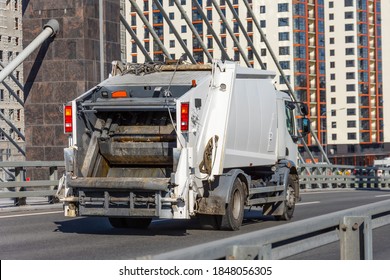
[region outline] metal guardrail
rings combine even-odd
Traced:
[[[58,171],[58,167],[64,167],[64,161],[25,161],[23,162],[0,162],[0,168],[10,171],[14,173],[15,180],[13,181],[0,182],[0,198],[14,198],[14,206],[26,205],[26,197],[48,197],[48,203],[54,203],[53,197],[56,193],[56,188],[59,182]],[[27,181],[25,173],[27,168],[29,169],[36,168],[48,168],[48,180],[39,180]]]
[[[299,166],[299,175],[301,188],[309,189],[318,188],[390,188],[390,167],[362,167],[343,165],[313,164],[303,164]]]
[[[181,259],[185,260],[204,259],[259,259],[263,260],[272,259],[283,259],[328,244],[339,241],[340,243],[340,255],[341,259],[373,259],[372,230],[390,224],[390,200],[386,200],[379,202],[307,219],[249,233],[165,253],[151,256],[146,256],[141,259]]]
[[[48,197],[48,202],[53,202],[53,196],[56,192],[55,189],[58,184],[58,167],[64,167],[64,161],[27,161],[23,162],[0,162],[0,168],[12,175],[15,179],[14,181],[0,182],[0,198],[14,198],[14,205],[26,205],[26,197]],[[302,189],[307,189],[348,188],[390,188],[390,168],[372,167],[361,167],[341,165],[315,164],[301,164],[299,168],[300,185]],[[44,167],[49,167],[49,176],[48,180],[25,181],[25,173],[26,168],[41,168]]]

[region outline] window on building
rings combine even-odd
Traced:
[[[356,115],[356,109],[354,108],[348,108],[347,110],[347,114],[348,116],[352,116]]]
[[[335,38],[329,38],[329,43],[331,44],[335,44]]]
[[[4,89],[0,89],[0,101],[4,101]]]
[[[346,60],[346,67],[355,67],[355,60]]]
[[[207,10],[207,18],[208,20],[212,20],[212,10]]]
[[[8,116],[10,120],[14,120],[14,109],[9,109],[8,114],[9,112]]]
[[[333,1],[329,1],[329,8],[333,8],[334,6],[334,2]]]
[[[336,86],[332,85],[334,86],[331,86],[331,92],[336,92]]]
[[[344,5],[345,7],[349,7],[353,6],[353,0],[344,0]]]
[[[266,56],[267,54],[267,49],[263,48],[261,50],[261,56]]]
[[[17,30],[19,29],[19,18],[16,17],[14,20],[14,29]]]
[[[347,99],[347,104],[355,104],[356,102],[356,97],[354,96],[347,96],[346,101]]]
[[[187,31],[187,26],[186,25],[182,25],[181,28],[181,33],[186,33]]]
[[[345,24],[345,31],[353,31],[354,29],[354,25],[352,24]]]
[[[357,138],[356,137],[356,133],[349,133],[347,134],[348,140],[356,140]]]
[[[279,32],[279,41],[288,41],[289,39],[289,32]]]
[[[278,21],[278,26],[280,27],[285,26],[289,26],[289,18],[279,18]]]
[[[331,112],[331,116],[336,116],[336,110],[332,109]]]
[[[169,6],[173,6],[174,4],[174,0],[169,0]]]
[[[345,17],[344,15],[345,19],[353,19],[354,17],[354,13],[352,12],[345,12]]]
[[[348,55],[354,55],[355,53],[355,48],[346,48],[345,50],[345,54]]]
[[[354,43],[354,36],[345,36],[345,43]]]
[[[227,44],[226,41],[226,37],[222,37],[221,40],[221,44],[222,44],[225,49]]]
[[[335,50],[330,50],[330,56],[335,56]]]
[[[337,128],[337,123],[336,122],[332,122],[331,125],[332,128]]]
[[[334,32],[335,29],[333,25],[329,26],[329,32]]]
[[[0,61],[3,61],[3,52],[4,51],[0,50]]]
[[[346,87],[346,91],[349,92],[357,90],[356,89],[356,88],[355,84],[347,84]]]
[[[207,38],[207,47],[208,49],[212,49],[213,47],[213,39],[211,38]]]
[[[175,40],[170,40],[169,43],[170,48],[174,48],[175,46]]]
[[[335,68],[335,62],[330,62],[330,68]]]
[[[331,104],[336,104],[336,99],[337,98],[333,97],[331,99]]]
[[[350,80],[351,79],[355,79],[355,72],[347,72],[346,75],[346,79]]]
[[[262,14],[266,13],[266,6],[265,5],[261,5],[260,8],[260,13]]]
[[[356,121],[347,121],[347,128],[355,128],[356,126]]]
[[[332,134],[332,140],[335,141],[337,140],[337,134]]]
[[[264,20],[260,20],[260,24],[261,28],[265,28],[266,26],[266,21]]]
[[[282,69],[290,69],[290,61],[280,61],[280,65]]]
[[[331,80],[335,80],[336,79],[336,75],[335,74],[331,74],[330,77]]]
[[[329,20],[334,20],[334,15],[335,14],[331,13],[329,15]]]
[[[174,18],[174,12],[170,12],[172,13],[169,13],[169,18],[170,20],[174,20],[175,16]]]
[[[290,53],[290,47],[279,47],[279,55],[289,55]]]
[[[289,4],[287,3],[279,3],[278,6],[278,12],[288,12],[289,10]]]

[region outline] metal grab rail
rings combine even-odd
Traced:
[[[0,168],[4,169],[6,168],[13,169],[14,173],[15,181],[0,182],[0,198],[13,198],[15,207],[16,206],[26,205],[26,197],[48,197],[48,203],[54,203],[53,197],[56,193],[56,188],[59,184],[58,167],[64,167],[65,165],[64,161],[25,161],[23,162],[0,162]],[[27,168],[41,168],[46,166],[48,169],[48,180],[40,180],[26,181],[25,174]],[[1,191],[5,189],[9,191]]]
[[[234,259],[283,259],[333,242],[340,241],[340,253],[341,259],[373,259],[372,234],[372,230],[390,224],[390,200],[386,200],[379,202],[307,219],[224,239],[211,242],[152,256],[145,256],[142,259]]]
[[[322,188],[389,188],[390,182],[390,167],[362,167],[342,165],[314,164],[303,164],[299,166],[300,187],[305,189]]]

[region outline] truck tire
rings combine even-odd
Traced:
[[[283,203],[284,203],[284,207],[283,214],[281,215],[276,215],[275,218],[277,220],[286,220],[284,221],[290,220],[293,216],[293,215],[295,208],[295,204],[297,200],[296,190],[297,188],[296,184],[298,183],[296,179],[296,175],[289,174],[286,192],[286,198]]]
[[[109,221],[112,227],[117,228],[124,228],[143,229],[147,229],[150,224],[152,220],[151,218],[117,218],[111,217],[110,216]]]
[[[238,177],[237,177],[234,182],[230,197],[229,202],[226,207],[226,212],[224,216],[220,216],[220,224],[219,228],[222,230],[239,230],[243,220],[244,214],[245,190],[244,185]]]

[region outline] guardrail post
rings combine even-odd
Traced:
[[[344,217],[340,222],[340,254],[342,260],[357,260],[372,259],[372,233],[371,220],[367,217]]]
[[[15,170],[15,180],[16,182],[20,182],[24,180],[24,172],[23,167],[16,167]],[[26,205],[26,197],[15,197],[14,200],[14,204],[15,206],[19,206]],[[20,192],[25,190],[25,188],[23,187],[15,187],[15,192]]]
[[[58,181],[58,170],[57,166],[51,166],[49,170],[50,172],[50,180],[54,180]],[[50,203],[54,203],[54,196],[48,196],[48,202]],[[57,187],[55,186],[50,186],[50,190],[53,190]]]

